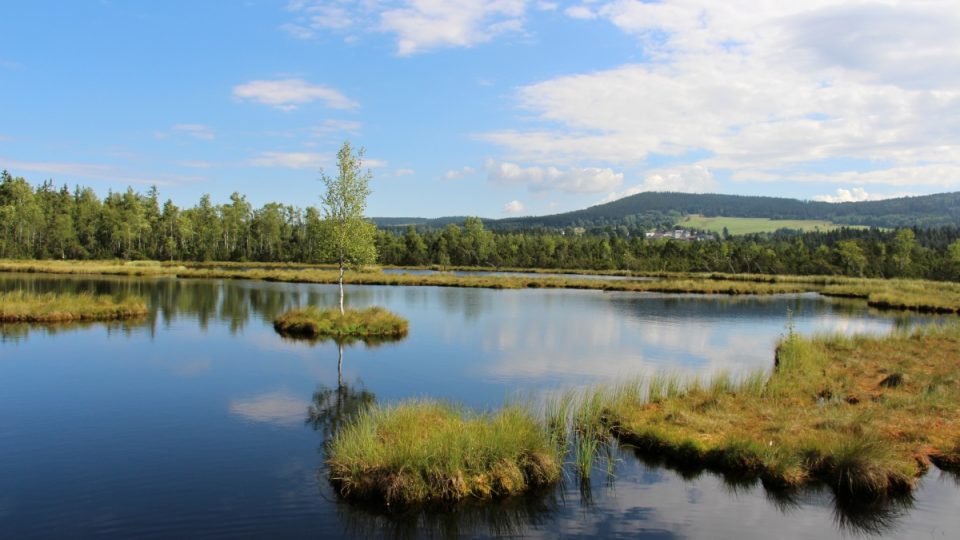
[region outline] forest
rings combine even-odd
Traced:
[[[960,279],[960,228],[953,225],[891,229],[839,229],[827,232],[778,231],[774,233],[719,238],[706,241],[650,240],[625,227],[606,226],[578,236],[569,229],[492,230],[479,218],[470,217],[435,228],[392,227],[376,231],[378,262],[384,265],[419,265],[589,269],[646,272],[718,272],[809,275],[840,275],[889,278],[900,277],[952,280]],[[143,259],[201,261],[233,261],[328,262],[333,260],[327,251],[329,230],[320,211],[314,207],[301,208],[271,202],[255,209],[242,194],[234,193],[226,203],[214,204],[206,194],[191,208],[180,208],[169,200],[161,203],[156,187],[143,194],[129,188],[123,192],[110,192],[101,200],[90,187],[55,187],[51,180],[35,186],[4,171],[0,180],[0,259]]]

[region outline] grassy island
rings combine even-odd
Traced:
[[[354,337],[404,337],[408,331],[408,320],[379,307],[373,307],[362,310],[347,309],[342,315],[338,309],[321,309],[311,306],[306,308],[299,308],[286,312],[275,319],[274,326],[277,332],[287,336],[314,338],[319,337],[345,338]]]
[[[56,323],[78,321],[118,320],[143,316],[147,314],[146,304],[141,300],[134,298],[118,300],[108,295],[61,293],[50,293],[40,294],[21,291],[0,293],[0,323]]]
[[[960,326],[930,328],[883,337],[788,337],[777,347],[777,365],[768,380],[756,375],[737,382],[723,375],[706,384],[663,378],[648,382],[609,401],[607,421],[620,441],[634,447],[640,453],[687,468],[705,468],[744,477],[759,477],[767,486],[791,488],[812,482],[826,482],[840,495],[884,495],[910,491],[931,462],[944,469],[957,469],[960,459]]]
[[[376,406],[365,411],[334,437],[328,450],[330,479],[341,495],[352,500],[365,500],[395,505],[454,502],[469,497],[483,499],[512,495],[554,483],[561,477],[562,455],[541,422],[523,406],[508,406],[492,414],[470,414],[453,405],[434,401],[409,401],[393,406]]]

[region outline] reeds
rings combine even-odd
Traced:
[[[117,299],[108,295],[95,295],[87,293],[47,293],[39,294],[22,291],[0,292],[0,323],[53,323],[77,321],[116,320],[143,316],[147,314],[146,304],[138,298],[127,298]]]
[[[274,321],[274,327],[277,332],[287,336],[318,337],[404,337],[408,332],[409,324],[407,320],[380,307],[373,307],[362,310],[347,309],[342,315],[337,308],[320,309],[314,306],[292,310],[278,316]]]

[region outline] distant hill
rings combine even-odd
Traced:
[[[831,203],[772,197],[713,194],[693,194],[669,192],[645,192],[581,210],[551,215],[484,220],[486,227],[497,230],[519,230],[535,228],[546,228],[626,226],[631,229],[669,226],[678,222],[687,215],[763,218],[782,220],[821,220],[843,225],[858,225],[882,227],[931,227],[947,225],[960,226],[960,192],[859,202]],[[434,227],[463,222],[462,217],[432,219],[412,218],[377,218],[376,223],[399,224],[403,219],[420,227]]]

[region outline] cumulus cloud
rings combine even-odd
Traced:
[[[404,176],[411,175],[415,174],[415,170],[411,168],[399,168],[393,173],[397,176]]]
[[[465,166],[460,169],[455,169],[449,170],[442,176],[446,180],[457,180],[461,178],[475,174],[477,171],[473,167]]]
[[[516,200],[512,200],[504,205],[503,210],[504,213],[514,215],[521,213],[524,209],[524,205],[520,201]]]
[[[491,40],[498,35],[522,31],[527,0],[394,0],[355,2],[342,0],[326,1],[313,0],[293,2],[287,8],[296,15],[294,21],[282,25],[281,29],[298,38],[310,39],[319,31],[333,31],[347,34],[352,37],[359,33],[376,32],[392,34],[396,39],[397,54],[405,56],[441,48],[458,47],[471,47]]]
[[[328,108],[339,109],[353,109],[359,106],[356,102],[348,98],[337,90],[328,86],[312,84],[301,79],[292,78],[273,80],[256,80],[235,86],[232,93],[238,99],[251,101],[271,106],[286,111],[293,111],[299,106],[319,100]]]
[[[524,114],[540,121],[528,129],[504,129],[481,134],[481,139],[503,146],[510,161],[571,166],[587,161],[641,167],[650,156],[698,156],[687,163],[726,173],[734,180],[823,181],[960,187],[960,175],[954,174],[960,158],[960,14],[951,1],[934,1],[896,5],[854,4],[840,0],[812,0],[804,3],[668,0],[657,2],[620,0],[592,3],[586,8],[637,40],[649,62],[629,64],[597,72],[568,75],[518,87],[515,101]],[[850,172],[849,161],[871,162],[870,172]]]
[[[662,191],[693,193],[703,193],[712,191],[716,189],[716,182],[711,172],[703,166],[697,165],[692,165],[649,171],[645,176],[644,181],[621,192],[611,192],[602,202],[608,202],[628,196],[649,191]]]
[[[515,184],[526,185],[531,192],[557,191],[569,193],[594,193],[613,190],[622,184],[624,174],[615,172],[608,168],[586,168],[572,167],[567,170],[562,170],[556,167],[541,167],[537,166],[523,167],[515,163],[486,160],[486,170],[489,181],[502,184]]]
[[[836,195],[823,195],[815,196],[813,200],[833,203],[846,202],[855,202],[871,200],[871,198],[864,188],[856,187],[851,189],[838,188],[836,191]]]
[[[279,152],[271,151],[269,152],[263,152],[257,157],[249,160],[249,165],[260,167],[291,168],[295,169],[312,168],[319,168],[326,162],[327,158],[324,154],[305,152]]]

